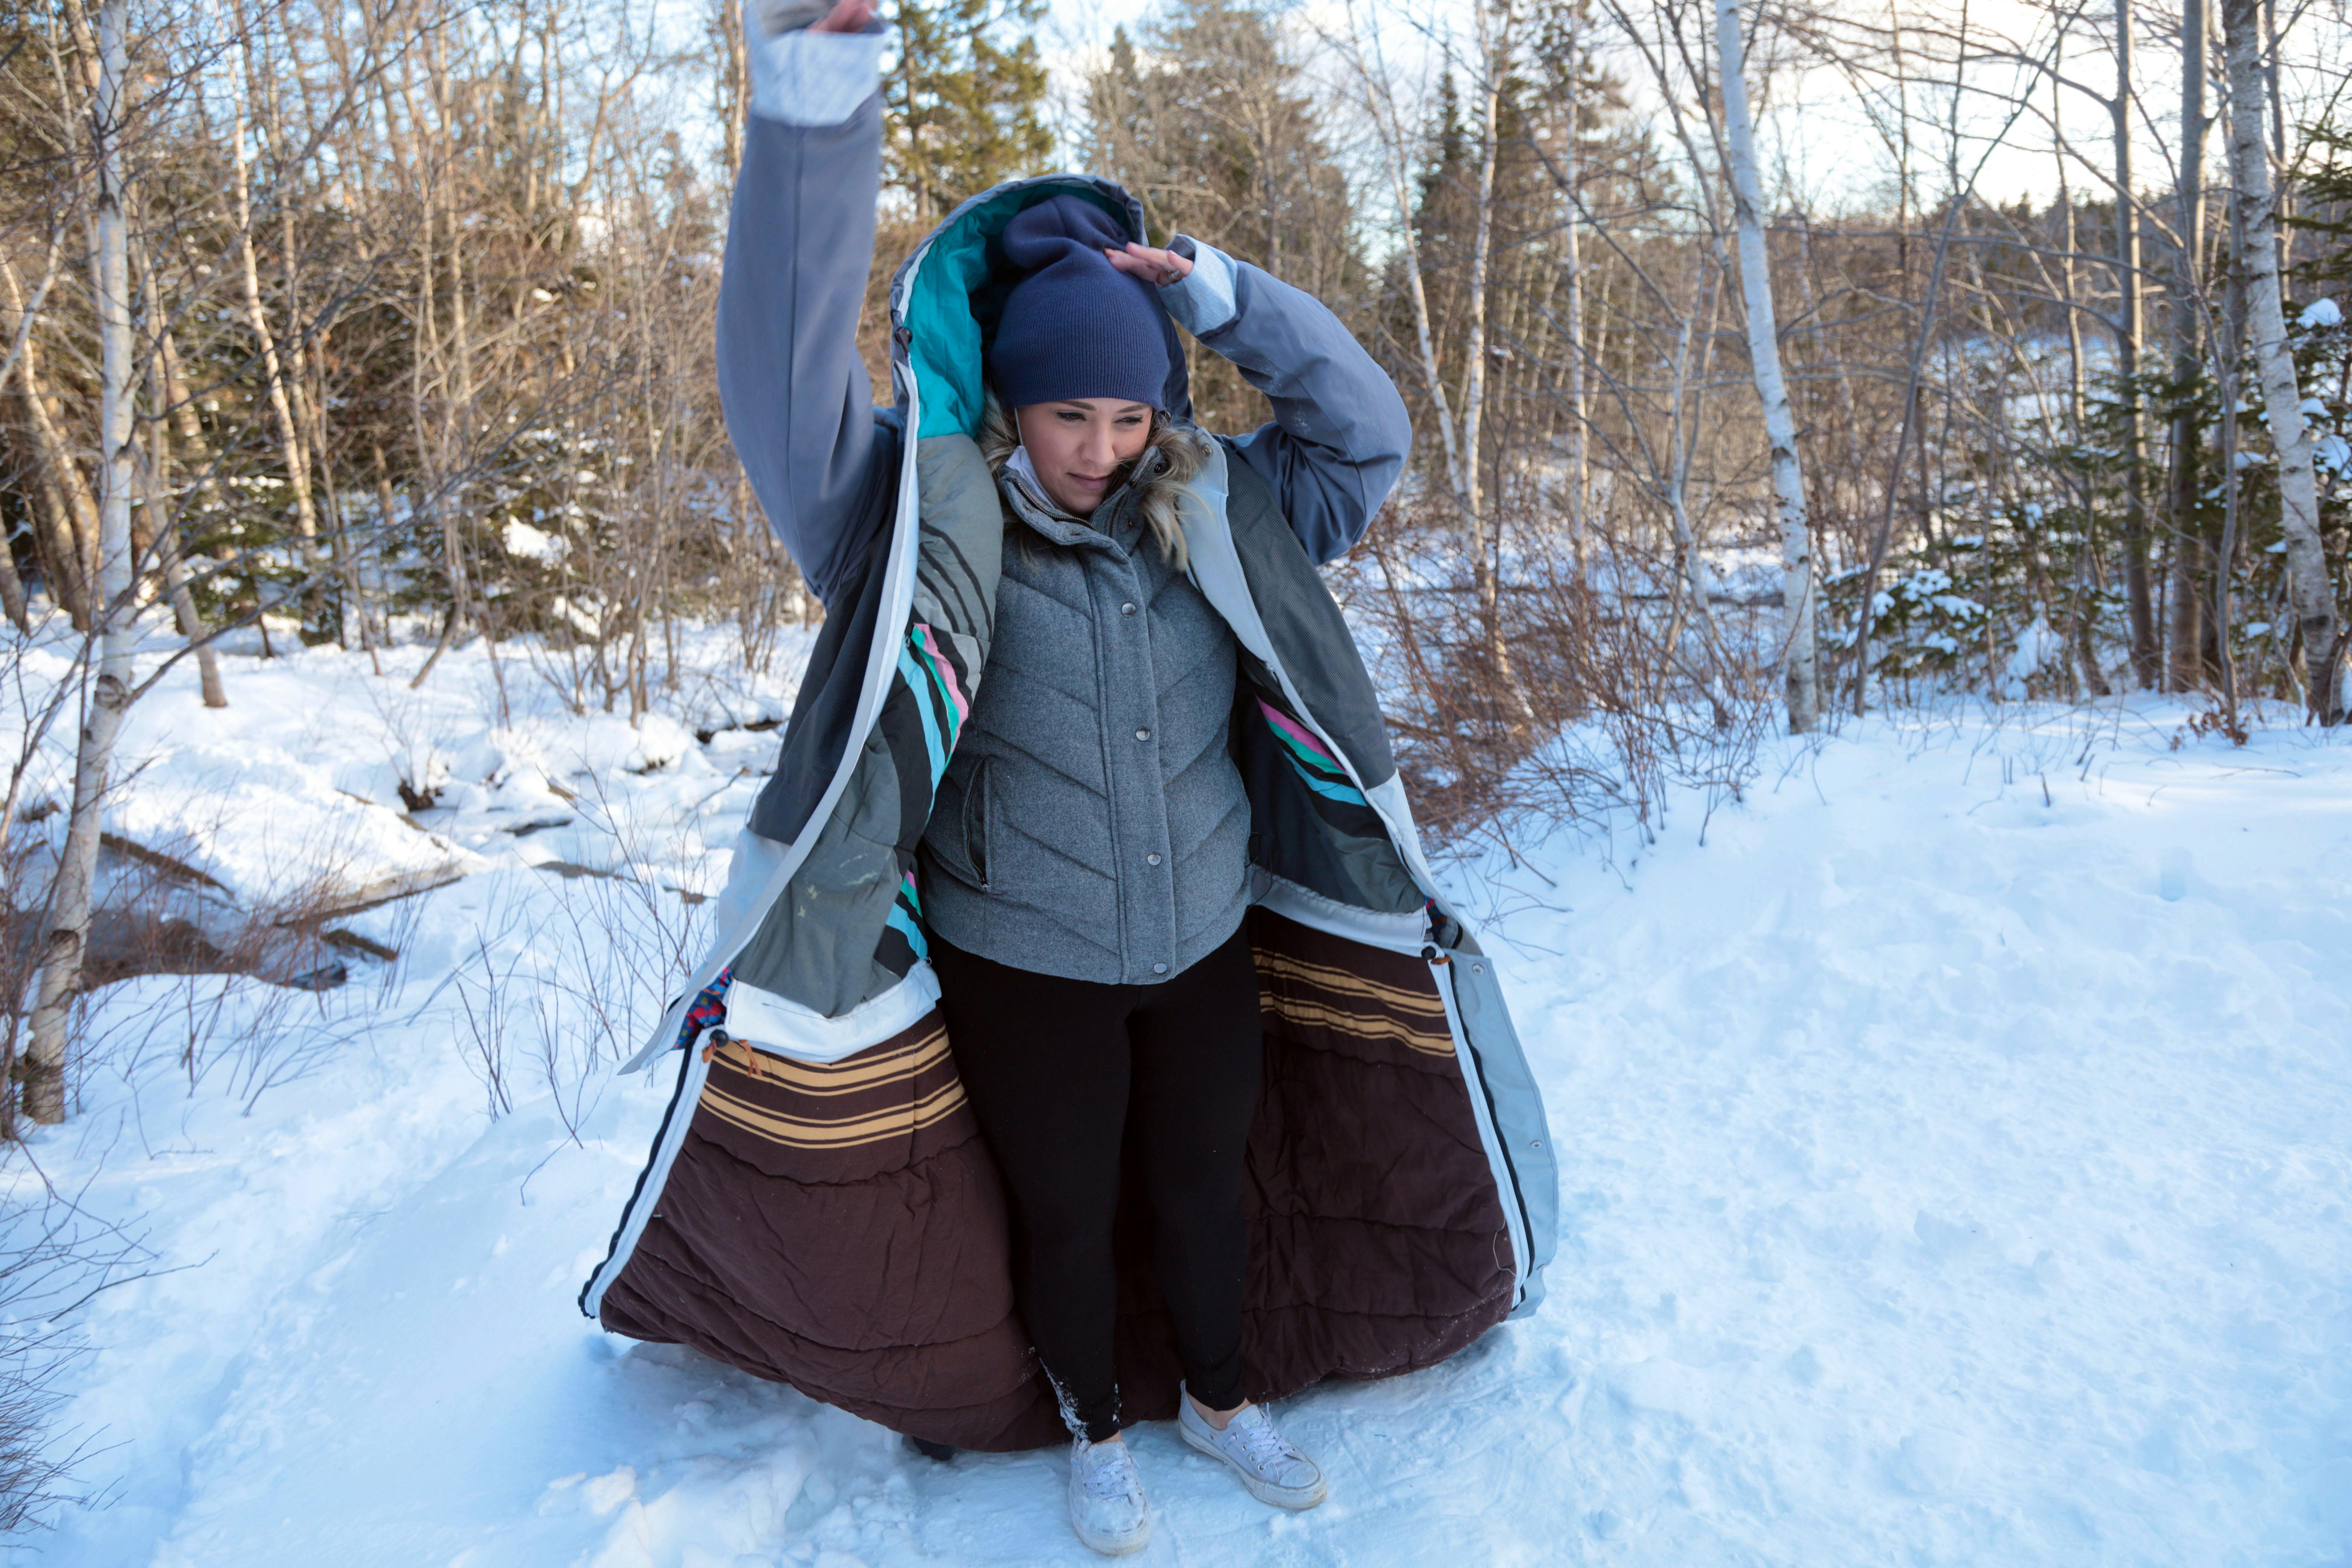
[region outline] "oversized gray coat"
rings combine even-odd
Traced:
[[[773,777],[739,843],[713,944],[639,1061],[674,1061],[677,1085],[605,1259],[583,1289],[582,1309],[618,1333],[684,1344],[918,1436],[977,1449],[1056,1442],[1065,1432],[1013,1306],[1003,1189],[962,1093],[937,1005],[914,870],[937,786],[986,669],[1005,517],[976,445],[982,342],[1002,289],[990,242],[1015,211],[1066,191],[1098,203],[1142,236],[1140,208],[1108,182],[1067,175],[1010,183],[961,205],[899,267],[891,284],[894,407],[870,411],[842,401],[762,429],[740,395],[746,376],[791,374],[814,331],[854,331],[855,303],[821,289],[824,252],[869,252],[879,123],[870,98],[831,125],[754,114],[730,236],[729,288],[752,268],[791,269],[776,289],[793,319],[728,317],[721,365],[730,427],[763,504],[828,605]],[[1261,982],[1265,1073],[1244,1190],[1252,1247],[1244,1327],[1247,1394],[1274,1398],[1326,1377],[1379,1377],[1433,1364],[1538,1300],[1556,1227],[1556,1173],[1543,1111],[1486,956],[1435,892],[1360,657],[1310,554],[1319,495],[1387,478],[1349,468],[1343,432],[1285,427],[1330,414],[1284,406],[1297,366],[1235,360],[1275,399],[1277,425],[1238,441],[1218,437],[1181,509],[1192,578],[1240,645],[1232,747],[1251,805],[1251,936]],[[1148,1218],[1133,1183],[1122,1214],[1119,1380],[1129,1415],[1172,1415],[1180,1371],[1144,1247]],[[1237,313],[1265,275],[1232,268]],[[847,169],[862,205],[823,204]],[[1178,352],[1166,405],[1189,412]]]

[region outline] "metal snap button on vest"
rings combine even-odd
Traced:
[[[1161,857],[1157,851],[1147,854],[1147,864],[1157,867],[1161,861]]]
[[[1124,616],[1134,616],[1137,612],[1137,605],[1130,602],[1122,604],[1120,607],[1120,613]]]
[[[1148,742],[1150,737],[1150,731],[1147,728],[1138,728],[1135,732],[1135,738],[1139,742]]]
[[[1158,963],[1153,965],[1153,973],[1167,973],[1168,965],[1164,963]]]

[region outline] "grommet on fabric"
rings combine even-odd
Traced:
[[[1157,852],[1150,852],[1146,856],[1148,865],[1156,866],[1160,864],[1162,857]]]
[[[1153,966],[1153,973],[1161,974],[1167,973],[1168,965],[1164,963],[1155,963]]]
[[[1135,738],[1139,742],[1149,742],[1151,731],[1147,728],[1139,728],[1135,732]]]

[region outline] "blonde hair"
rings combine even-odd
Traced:
[[[1173,422],[1164,411],[1155,411],[1153,427],[1146,450],[1159,450],[1164,460],[1159,471],[1143,483],[1139,506],[1147,530],[1171,563],[1181,572],[1188,567],[1188,550],[1181,524],[1180,501],[1182,487],[1199,474],[1207,462],[1206,437],[1192,428]],[[992,473],[999,475],[1021,443],[1016,418],[990,387],[987,392],[978,444]]]

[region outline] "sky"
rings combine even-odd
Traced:
[[[1759,147],[1780,188],[1818,211],[1849,208],[1882,202],[1891,188],[1892,159],[1850,79],[1823,66],[1763,81],[1759,68],[1748,73],[1760,107]],[[2047,121],[2053,111],[2086,159],[2104,166],[2110,159],[2105,107],[2080,90],[2055,91],[2048,81],[2013,65],[1980,64],[1960,105],[1961,174],[1987,201],[2052,200],[2059,184]],[[1039,37],[1065,129],[1074,121],[1076,94],[1118,26],[1134,27],[1148,16],[1156,0],[1053,0]],[[2136,158],[2142,194],[2168,187],[2178,139],[2179,77],[2166,16],[2149,9],[2140,18],[2141,123]],[[2328,92],[2344,92],[2352,36],[2341,15],[2347,0],[2289,2],[2289,102],[2318,105]],[[1382,7],[1392,19],[1411,14],[1420,27],[1392,20],[1388,47],[1404,76],[1426,84],[1444,51],[1427,38],[1469,32],[1469,0],[1411,0]],[[1972,34],[1979,42],[1999,35],[2041,49],[2052,32],[2049,8],[2030,0],[1965,0]],[[2105,0],[2091,0],[2093,24],[2076,26],[2068,73],[2084,88],[2105,91],[2114,80]],[[1946,184],[1947,146],[1940,133],[1925,129],[1914,153],[1922,194],[1929,202]],[[1603,57],[1626,84],[1634,114],[1656,111],[1659,101],[1636,58]],[[1340,0],[1304,0],[1293,14],[1300,35],[1344,24]],[[1941,123],[1950,116],[1950,89],[1927,81],[1908,97],[1913,113]],[[663,0],[662,8],[683,39],[700,37],[702,0]],[[1906,24],[1923,30],[1937,15],[1958,16],[1963,0],[1936,6],[1901,3]],[[2033,110],[2021,117],[1994,101],[1990,89],[2014,90],[2021,85],[2033,95]],[[2073,190],[2104,195],[2097,171],[2077,163],[2066,175]],[[2208,142],[2209,163],[2218,170],[2224,150],[2218,132]],[[1378,223],[1378,178],[1367,178],[1368,209]],[[1075,163],[1078,151],[1066,140],[1062,158]]]
[[[1880,195],[1889,179],[1891,162],[1851,86],[1834,71],[1815,68],[1796,79],[1780,78],[1759,99],[1762,142],[1790,184],[1804,191],[1813,203],[1833,206],[1859,204]],[[1076,87],[1118,25],[1133,27],[1151,10],[1151,0],[1055,0],[1045,38],[1047,57],[1062,91]],[[1979,178],[1980,191],[2002,199],[2025,192],[2044,198],[2056,188],[2043,127],[2027,121],[1987,160]],[[2036,7],[2018,0],[1971,0],[1973,26],[2025,39],[2046,28]],[[1389,47],[1407,77],[1429,80],[1443,50],[1415,38],[1412,26],[1391,25]],[[1457,39],[1468,36],[1470,11],[1465,0],[1440,0],[1439,4],[1410,6],[1426,34],[1450,30]],[[1963,105],[1962,128],[1973,142],[1963,162],[1970,163],[2002,128],[1980,101]],[[1611,62],[1627,84],[1635,113],[1657,103],[1636,61],[1628,58]],[[1316,0],[1297,11],[1303,32],[1318,25],[1335,31],[1344,24],[1343,8],[1328,0]],[[2079,102],[2067,117],[2070,132],[2081,136],[2099,111]],[[1930,108],[1940,115],[1948,100],[1924,88],[1912,100],[1915,111]],[[2152,145],[2143,152],[2142,165],[2154,168]],[[1994,71],[2004,84],[2016,73]]]
[[[2054,112],[2070,141],[2100,164],[2109,162],[2107,110],[2084,90],[2055,91],[2049,80],[2018,66],[1984,62],[1971,71],[1972,92],[1960,102],[1961,172],[1988,200],[2052,199],[2059,184],[2048,121]],[[1789,184],[1818,204],[1835,206],[1869,199],[1887,189],[1893,162],[1851,83],[1832,69],[1818,68],[1759,91],[1762,142]],[[2177,147],[2179,92],[2170,7],[2143,6],[2137,20],[2141,109],[2136,161],[2143,190],[2168,186]],[[2287,5],[2288,100],[2313,103],[2345,89],[2348,41],[2340,0]],[[1049,58],[1065,87],[1076,81],[1117,25],[1132,26],[1150,10],[1150,0],[1054,0],[1046,40]],[[2053,34],[2053,7],[2029,0],[1965,0],[1945,5],[1899,5],[1906,24],[1923,30],[1939,15],[1948,26],[1964,13],[1979,50],[2002,37],[2039,53]],[[2067,75],[2084,88],[2105,92],[2113,85],[2110,4],[2091,0],[2070,28]],[[1468,0],[1439,0],[1391,8],[1392,16],[1409,10],[1430,28],[1468,33]],[[1940,121],[1950,113],[1950,90],[1927,82],[1913,89],[1911,108]],[[1338,27],[1344,15],[1334,0],[1309,0],[1297,13],[1307,24]],[[1638,111],[1657,102],[1640,79],[1637,61],[1615,60]],[[1396,57],[1424,71],[1433,49],[1413,61],[1409,29],[1395,27]],[[1990,95],[2031,92],[2033,109],[2021,117]],[[1914,153],[1934,169],[1945,162],[1944,143],[1926,132],[1929,143]],[[2066,177],[2078,193],[2095,183],[2096,175],[2078,164]],[[2218,166],[2224,152],[2218,130],[2208,142],[2208,158]],[[1897,6],[1856,7],[1882,19]],[[2209,99],[2209,112],[2221,109],[2218,94]]]

